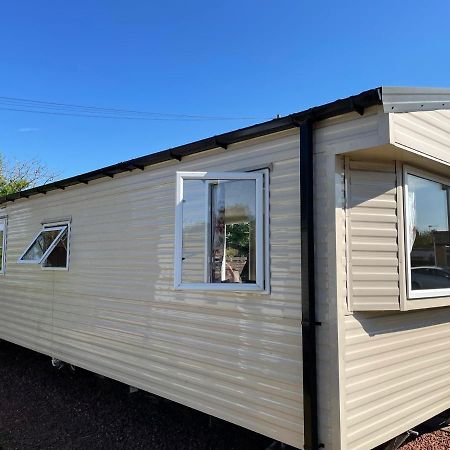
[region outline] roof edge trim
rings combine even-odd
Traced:
[[[268,135],[297,127],[307,120],[319,121],[355,111],[362,115],[367,107],[382,104],[382,97],[381,88],[375,88],[347,98],[341,99],[286,116],[240,129],[179,146],[141,157],[122,162],[89,172],[65,179],[32,188],[16,193],[0,197],[0,204],[23,198],[28,198],[34,195],[41,194],[82,183],[87,184],[91,181],[105,177],[112,177],[117,174],[138,169],[142,170],[146,167],[175,159],[181,161],[183,157],[218,148],[226,149],[229,145]]]
[[[382,87],[382,96],[383,108],[385,113],[399,113],[410,112],[429,111],[446,109],[450,109],[450,89],[445,88],[393,87]]]

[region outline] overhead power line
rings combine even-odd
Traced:
[[[106,108],[102,107],[43,101],[11,97],[0,96],[0,110],[21,112],[67,116],[71,116],[91,118],[139,120],[185,121],[227,120],[256,120],[264,118],[250,117],[238,117],[220,116],[198,115],[178,114],[146,111],[132,110],[117,108]]]

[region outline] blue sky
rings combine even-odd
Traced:
[[[36,157],[65,177],[254,123],[279,114],[287,114],[381,85],[450,86],[450,3],[442,1],[420,1],[399,2],[380,0],[376,2],[288,1],[180,1],[162,2],[138,0],[131,1],[105,0],[66,2],[54,0],[2,2],[0,18],[0,96],[86,105],[183,114],[255,118],[246,120],[170,121],[121,120],[57,116],[0,110],[0,153],[20,160]]]

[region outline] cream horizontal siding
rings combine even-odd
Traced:
[[[368,310],[398,310],[400,306],[400,299],[397,216],[397,180],[395,162],[376,162],[347,160],[347,203],[348,263],[348,275],[350,308],[355,311]]]
[[[348,449],[370,449],[411,428],[450,407],[450,389],[448,385],[448,378],[450,371],[450,312],[447,307],[440,310],[426,310],[414,312],[366,313],[356,313],[345,318],[346,336],[345,368],[346,376],[346,397]]]
[[[167,163],[115,177],[16,202],[7,206],[8,224],[7,275],[0,279],[0,337],[165,397],[298,447],[303,445],[301,340],[299,177],[299,140],[296,132],[289,132],[190,157],[180,162]],[[240,171],[272,165],[270,174],[271,240],[271,294],[184,291],[174,291],[173,286],[175,187],[175,171],[180,170]],[[39,267],[16,264],[17,258],[40,227],[42,219],[72,216],[71,264],[69,272],[42,271]]]
[[[414,152],[421,155],[449,165],[450,163],[450,110],[438,110],[436,111],[426,111],[389,114],[391,125],[391,142],[396,145]]]
[[[346,266],[345,251],[344,203],[343,167],[342,162],[336,155],[342,153],[383,145],[389,142],[389,122],[381,107],[376,106],[367,109],[363,116],[356,113],[351,113],[325,120],[315,124],[314,141],[315,215],[316,313],[321,325],[316,328],[317,339],[318,375],[319,440],[329,449],[338,449],[345,448],[345,436],[342,432],[342,424],[345,414],[342,401],[344,397],[344,385],[341,373],[343,369],[340,359],[340,351],[345,349],[340,343],[342,323],[338,321],[338,315],[344,314],[345,302],[339,301],[346,298],[345,270]]]
[[[387,441],[450,407],[450,390],[447,386],[450,369],[450,313],[448,308],[422,310],[413,312],[387,311],[391,305],[393,309],[399,309],[400,287],[404,280],[399,257],[402,250],[397,244],[401,241],[399,222],[402,218],[402,204],[398,186],[403,165],[398,162],[365,160],[348,160],[348,176],[356,182],[349,186],[348,235],[351,240],[348,277],[350,301],[354,312],[341,315],[344,329],[342,345],[340,349],[343,369],[342,382],[344,389],[341,396],[344,407],[342,432],[345,437],[345,448],[351,450],[368,450]],[[370,291],[374,296],[369,295],[355,301],[350,295],[355,295],[355,287],[360,288],[357,293]],[[354,207],[359,208],[355,222]]]
[[[322,324],[316,327],[317,345],[318,398],[319,440],[327,449],[340,449],[341,434],[340,429],[340,367],[338,362],[337,317],[337,308],[336,301],[337,289],[336,264],[336,239],[335,228],[336,212],[343,211],[335,209],[335,179],[338,175],[335,156],[324,153],[316,153],[315,158],[315,165],[314,169],[315,177],[315,265],[316,287],[316,320]],[[345,259],[341,264],[345,265]]]
[[[331,155],[341,154],[363,149],[371,148],[381,146],[389,143],[389,115],[385,114],[381,106],[375,106],[366,109],[363,116],[355,112],[331,118],[317,123],[314,139],[315,151],[317,154],[324,153]]]

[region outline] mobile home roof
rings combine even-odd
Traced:
[[[119,163],[72,177],[25,190],[20,192],[0,197],[0,204],[39,194],[44,194],[53,190],[61,189],[81,183],[87,184],[91,181],[104,177],[113,177],[117,174],[138,169],[142,170],[147,166],[175,159],[180,160],[186,156],[221,147],[225,149],[232,144],[286,130],[297,127],[307,120],[318,121],[355,111],[362,115],[367,107],[378,105],[383,105],[385,112],[402,112],[420,110],[450,109],[450,89],[430,88],[413,88],[381,87],[362,92],[356,95],[272,120],[190,143]]]

